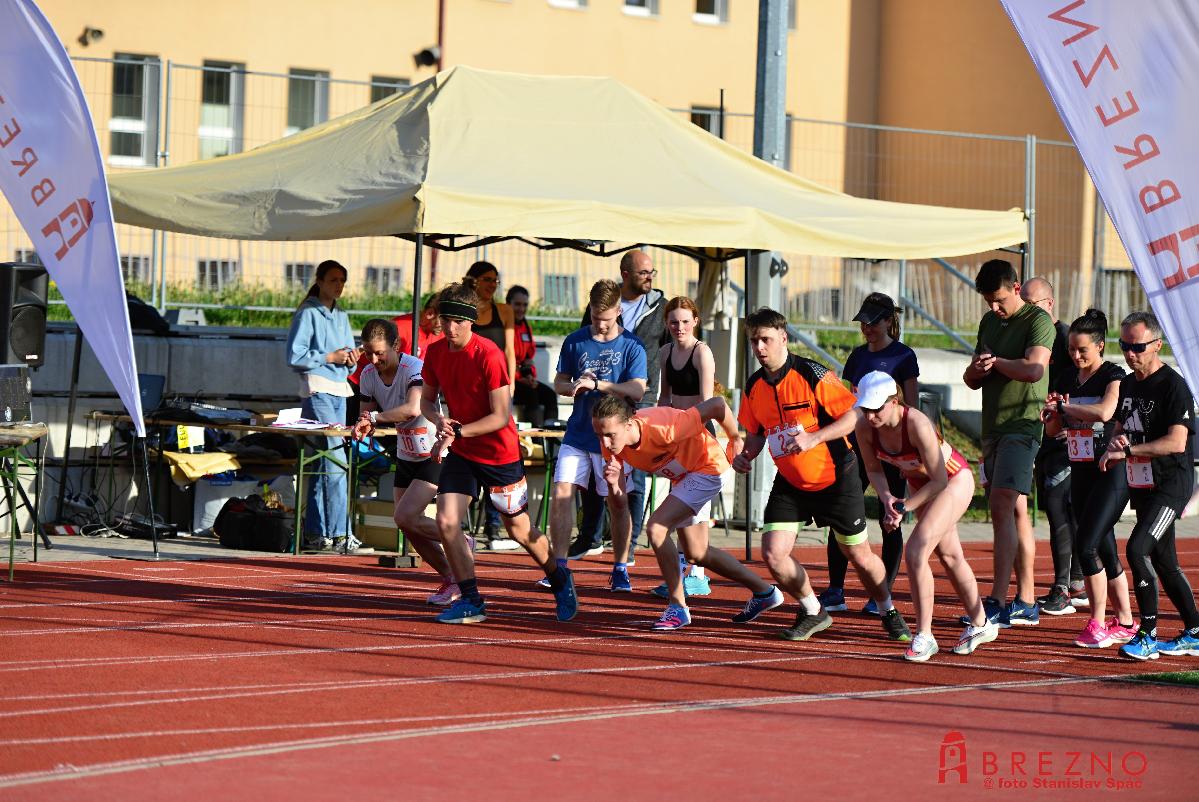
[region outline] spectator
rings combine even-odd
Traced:
[[[506,293],[506,301],[513,311],[514,322],[517,380],[514,392],[514,404],[523,410],[523,417],[535,427],[542,427],[546,420],[557,420],[559,415],[557,395],[552,388],[538,380],[534,360],[536,344],[531,327],[526,317],[529,301],[529,291],[521,285],[515,285]]]
[[[990,488],[989,504],[994,535],[994,575],[991,595],[984,599],[988,619],[1002,626],[1039,624],[1039,611],[1035,599],[1033,567],[1036,549],[1026,500],[1032,489],[1033,464],[1043,430],[1040,414],[1048,394],[1047,368],[1056,331],[1046,311],[1021,299],[1017,273],[1008,261],[996,259],[982,264],[974,283],[989,309],[980,321],[975,354],[962,377],[968,387],[982,390],[982,482]],[[1005,602],[1014,568],[1017,580],[1016,594],[1010,605]]]

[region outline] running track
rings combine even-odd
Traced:
[[[437,625],[422,600],[435,586],[431,572],[379,569],[370,558],[151,563],[116,561],[20,565],[16,585],[0,585],[0,799],[342,799],[533,799],[553,788],[561,799],[794,799],[811,792],[861,799],[893,789],[899,798],[977,796],[1062,798],[1094,792],[1040,788],[1035,783],[1133,781],[1135,799],[1187,799],[1199,762],[1196,690],[1116,681],[1137,673],[1199,668],[1196,657],[1137,664],[1071,645],[1085,616],[1043,617],[1041,627],[1009,630],[968,658],[951,655],[959,611],[946,583],[939,583],[936,631],[943,653],[924,665],[907,664],[873,617],[840,612],[836,626],[804,645],[771,637],[795,616],[793,602],[745,628],[727,622],[745,597],[742,590],[714,580],[714,595],[692,601],[693,626],[669,636],[647,631],[662,605],[645,591],[657,582],[648,554],[634,569],[635,594],[614,597],[601,589],[608,567],[601,561],[576,562],[582,609],[576,622],[557,624],[549,597],[532,590],[535,572],[520,555],[480,556],[480,583],[489,596],[489,621],[469,628]],[[942,740],[953,730],[965,739],[965,771],[937,780]],[[974,545],[967,550],[979,575],[990,575],[990,547]],[[1198,575],[1199,541],[1183,540],[1181,560]],[[1163,597],[1163,633],[1174,635],[1179,623]],[[911,621],[905,578],[900,577],[895,600]],[[823,549],[807,548],[799,556],[814,567],[823,563]],[[1038,583],[1049,581],[1048,557],[1038,564]],[[1026,787],[1005,790],[986,785],[1006,780]],[[853,610],[863,601],[850,580]]]

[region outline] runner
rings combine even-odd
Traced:
[[[888,373],[873,370],[859,381],[856,405],[863,413],[856,425],[857,444],[871,483],[877,492],[884,512],[883,528],[897,526],[905,511],[915,512],[918,521],[906,544],[905,554],[918,631],[903,655],[910,661],[926,661],[940,650],[932,631],[935,581],[928,561],[935,551],[971,620],[953,650],[958,654],[971,654],[979,645],[995,640],[1000,627],[986,618],[973,571],[963,555],[956,524],[969,506],[974,492],[974,480],[967,459],[942,440],[925,414],[905,404],[899,387]],[[884,463],[897,468],[907,483],[907,497],[897,499],[891,492],[889,479],[882,469]]]
[[[669,592],[669,605],[653,627],[655,631],[674,631],[692,622],[682,585],[678,551],[668,535],[671,530],[676,530],[688,562],[701,565],[750,589],[753,594],[741,612],[732,617],[734,622],[747,623],[784,602],[780,590],[764,581],[726,551],[708,545],[708,525],[711,501],[724,489],[721,475],[728,467],[728,461],[715,438],[703,427],[707,421],[718,420],[729,438],[728,453],[737,453],[743,444],[734,418],[723,398],[712,398],[684,411],[665,407],[652,407],[636,411],[620,396],[604,395],[592,409],[593,426],[600,440],[609,494],[624,494],[626,465],[670,479],[673,489],[647,520],[646,530]]]
[[[361,371],[359,385],[363,398],[360,416],[352,431],[354,440],[361,440],[374,434],[377,425],[389,425],[397,428],[393,518],[413,548],[442,578],[442,585],[426,600],[431,604],[446,607],[461,596],[443,550],[436,522],[423,513],[436,496],[440,467],[429,456],[435,433],[433,426],[419,413],[423,382],[421,375],[423,364],[420,359],[400,351],[400,339],[397,325],[390,320],[372,319],[365,324],[361,336],[362,347],[369,364]]]
[[[1067,451],[1071,464],[1071,503],[1076,519],[1076,542],[1073,547],[1082,568],[1091,616],[1075,643],[1084,648],[1099,648],[1130,641],[1136,634],[1129,598],[1127,577],[1118,557],[1114,527],[1130,498],[1125,470],[1100,471],[1098,463],[1110,439],[1124,369],[1103,359],[1108,319],[1100,310],[1090,309],[1069,326],[1068,353],[1077,369],[1077,375],[1063,375],[1049,396],[1044,413],[1046,438],[1056,438],[1063,429],[1067,434]],[[1057,585],[1041,608],[1042,612],[1055,615],[1073,611],[1080,602]],[[1109,590],[1114,606],[1115,617],[1105,621]]]
[[[1133,373],[1122,380],[1116,416],[1117,424],[1099,464],[1101,470],[1125,469],[1137,522],[1126,545],[1141,619],[1136,637],[1120,648],[1123,655],[1138,660],[1156,659],[1160,654],[1199,656],[1199,615],[1191,587],[1177,560],[1174,523],[1192,494],[1194,483],[1191,461],[1194,399],[1182,376],[1161,361],[1162,330],[1155,316],[1148,312],[1133,312],[1122,321],[1120,346]],[[1176,639],[1157,642],[1158,578],[1182,618],[1184,630]]]
[[[892,639],[908,642],[911,633],[886,590],[884,563],[870,550],[862,489],[855,457],[845,437],[853,430],[860,413],[853,407],[856,399],[827,367],[787,351],[786,319],[777,311],[763,307],[746,317],[747,336],[761,367],[748,379],[740,409],[740,421],[748,433],[744,450],[733,459],[733,469],[745,474],[767,443],[778,470],[764,514],[763,555],[777,584],[799,601],[801,607],[793,626],[779,633],[786,640],[804,640],[832,625],[832,619],[813,592],[807,572],[791,555],[801,523],[811,521],[830,528],[870,597],[876,601],[884,628]]]
[[[462,596],[436,618],[443,623],[475,623],[486,619],[485,603],[477,588],[473,554],[461,536],[461,521],[482,485],[491,504],[500,512],[505,530],[530,554],[548,577],[555,596],[557,620],[570,621],[577,613],[577,598],[570,570],[555,566],[548,539],[533,526],[527,512],[527,486],[515,426],[510,414],[511,390],[503,352],[487,339],[471,334],[478,298],[473,289],[461,283],[450,285],[440,295],[439,310],[445,338],[429,346],[423,368],[422,414],[433,424],[438,436],[431,450],[433,460],[441,462],[437,503],[437,522],[448,561]],[[437,403],[439,390],[443,395],[449,413],[442,416]]]

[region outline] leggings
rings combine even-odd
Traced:
[[[1067,588],[1071,580],[1080,580],[1083,576],[1075,549],[1076,515],[1072,506],[1072,463],[1055,454],[1047,456],[1043,453],[1038,455],[1035,466],[1035,477],[1039,499],[1044,506],[1050,529],[1050,542],[1056,585]]]
[[[889,592],[900,569],[903,553],[903,534],[900,526],[893,530],[883,529],[882,534],[883,541],[882,556],[886,574],[886,586]],[[830,588],[843,588],[848,565],[848,560],[841,551],[834,537],[829,537],[827,545],[827,553]],[[882,466],[890,493],[898,498],[903,498],[906,493],[906,482],[896,467],[884,462]],[[865,472],[864,461],[859,457],[857,461],[863,486],[868,487],[868,479]],[[880,508],[880,526],[883,513]]]
[[[1168,598],[1181,615],[1186,629],[1199,628],[1199,615],[1191,586],[1178,563],[1175,540],[1175,523],[1185,503],[1150,492],[1135,498],[1137,523],[1127,543],[1127,554],[1134,581],[1134,587],[1141,620],[1140,629],[1155,638],[1158,612],[1158,593],[1157,580],[1160,580]]]
[[[1072,469],[1073,476],[1071,498],[1077,520],[1076,533],[1076,550],[1083,575],[1093,576],[1105,570],[1109,581],[1123,574],[1116,544],[1114,527],[1128,502],[1129,494],[1125,470],[1122,463],[1114,463],[1107,472],[1100,471],[1096,463],[1074,463]]]

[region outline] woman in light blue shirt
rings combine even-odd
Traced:
[[[346,424],[346,399],[354,392],[347,380],[359,357],[347,314],[337,306],[337,300],[343,293],[348,273],[337,261],[326,260],[318,266],[314,283],[294,314],[287,342],[288,364],[299,375],[303,417],[331,424]],[[326,458],[316,464],[317,475],[312,477],[307,490],[304,524],[304,545],[307,549],[342,545],[333,541],[347,536],[347,478],[345,470]],[[342,444],[342,438],[326,438],[326,447],[331,450]]]

